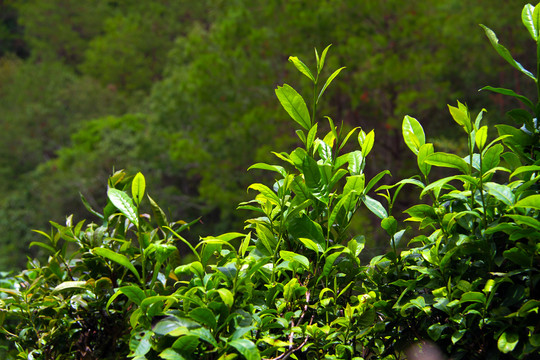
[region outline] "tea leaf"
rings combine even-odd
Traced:
[[[445,167],[454,168],[460,170],[464,174],[469,174],[469,166],[465,160],[458,156],[450,153],[437,152],[428,156],[424,161],[428,164],[433,165],[441,167]]]
[[[539,32],[539,24],[540,22],[539,11],[535,11],[535,7],[530,4],[526,4],[522,11],[522,22],[529,32],[532,38],[536,41],[538,40]]]
[[[139,172],[138,172],[134,178],[132,182],[132,194],[134,202],[137,207],[139,206],[144,196],[145,190],[146,185],[144,176]]]
[[[363,202],[369,210],[377,216],[382,219],[386,218],[388,215],[386,210],[379,201],[376,200],[372,198],[367,195],[365,195],[361,197],[361,198]]]
[[[488,127],[486,126],[482,126],[481,128],[477,130],[475,137],[475,142],[478,148],[478,149],[483,150],[484,147],[487,140]]]
[[[484,29],[485,33],[492,45],[499,54],[502,57],[510,64],[515,68],[532,79],[537,82],[536,77],[530,72],[524,68],[521,64],[514,60],[507,48],[500,44],[498,39],[496,35],[492,30],[485,26],[481,24],[480,26]]]
[[[425,145],[425,134],[423,129],[420,123],[416,119],[411,117],[407,115],[404,118],[402,124],[402,135],[406,144],[413,153],[417,155],[421,146]]]
[[[278,86],[275,92],[280,102],[283,107],[291,117],[294,120],[305,129],[308,130],[311,128],[311,122],[309,112],[306,104],[304,100],[298,92],[293,88],[287,84],[285,84],[281,87]]]
[[[316,103],[318,103],[321,97],[325,91],[326,89],[337,75],[344,69],[345,69],[345,67],[341,67],[332,73],[325,83],[319,94],[317,98]]]
[[[517,207],[529,208],[540,209],[540,194],[536,194],[527,197],[518,201],[514,206]]]
[[[127,218],[137,227],[139,227],[139,223],[137,215],[137,211],[132,201],[126,193],[117,189],[113,188],[109,188],[107,192],[108,197],[114,206]]]
[[[315,79],[313,75],[309,69],[298,57],[290,56],[289,61],[293,63],[298,70],[307,77],[315,83]]]
[[[56,292],[65,290],[80,289],[85,289],[86,281],[65,281],[56,286],[52,291],[53,293]]]
[[[499,338],[497,342],[498,348],[502,353],[508,353],[514,350],[517,345],[519,341],[519,336],[516,334],[507,332],[503,332]]]
[[[516,93],[512,90],[503,88],[498,88],[490,86],[486,86],[480,89],[482,90],[486,90],[505,95],[514,97],[518,99],[530,108],[534,110],[534,106],[532,102],[526,97],[522,95],[520,95]]]
[[[309,261],[305,256],[289,251],[282,250],[281,252],[280,250],[280,257],[284,260],[289,262],[294,261],[302,265],[305,269],[309,269]]]
[[[434,151],[433,144],[429,143],[425,143],[427,144],[422,145],[419,150],[417,156],[417,163],[420,170],[426,178],[429,174],[431,169],[431,165],[427,164],[425,160],[428,156],[434,153]]]
[[[465,131],[469,134],[473,131],[470,116],[468,110],[465,105],[461,104],[458,100],[458,107],[455,107],[448,105],[448,108],[453,118],[459,125],[463,127]]]
[[[123,266],[128,269],[136,276],[139,281],[141,281],[140,275],[136,269],[125,255],[121,254],[107,248],[102,248],[98,247],[91,250],[91,252],[99,256],[101,256],[117,263]]]
[[[261,360],[260,354],[256,346],[252,341],[245,339],[236,339],[229,342],[228,344],[233,347],[243,356],[248,360]]]

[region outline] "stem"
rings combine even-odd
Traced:
[[[481,198],[483,211],[483,215],[484,229],[488,228],[487,227],[487,222],[486,209],[485,198],[483,192],[483,178],[482,165],[483,167],[482,160],[482,154],[480,154],[480,170],[479,172],[480,176],[480,180],[479,187]]]
[[[317,108],[317,87],[319,75],[318,73],[317,76],[314,82],[313,94],[313,98],[312,117],[310,127],[312,127],[315,123],[315,116]]]

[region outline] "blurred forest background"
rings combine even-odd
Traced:
[[[37,247],[28,249],[29,243],[41,237],[30,229],[48,230],[50,220],[62,223],[72,213],[75,221],[91,217],[80,201],[81,192],[96,210],[106,204],[106,179],[116,169],[126,169],[129,173],[144,172],[150,195],[175,219],[192,220],[201,216],[201,222],[191,228],[189,238],[242,229],[243,213],[235,210],[237,204],[251,197],[245,190],[251,182],[273,180],[259,170],[245,171],[254,162],[279,163],[269,151],[286,151],[296,145],[293,125],[273,94],[276,86],[286,81],[302,93],[309,94],[309,85],[287,60],[289,55],[299,56],[308,66],[313,66],[313,50],[331,44],[327,68],[347,67],[329,89],[319,115],[329,115],[347,128],[376,129],[376,147],[366,165],[368,177],[388,167],[396,180],[414,174],[416,167],[401,138],[401,121],[406,113],[420,120],[439,150],[459,150],[458,134],[445,105],[459,100],[475,111],[487,108],[489,122],[504,121],[504,110],[516,105],[499,96],[477,90],[486,85],[521,89],[526,94],[528,85],[512,74],[493,50],[478,23],[483,23],[506,37],[501,40],[528,69],[532,43],[524,37],[515,20],[526,1],[490,0],[465,1],[461,0],[290,0],[286,1],[222,0],[0,0],[0,271],[22,268],[28,255],[36,255]],[[378,221],[361,214],[356,224],[376,249]]]

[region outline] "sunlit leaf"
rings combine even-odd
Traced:
[[[313,75],[309,69],[298,57],[290,56],[289,61],[293,63],[298,70],[307,77],[315,83],[315,79]]]
[[[516,333],[503,332],[499,338],[497,342],[498,349],[503,353],[508,353],[514,350],[517,345],[519,341],[519,337]]]
[[[427,157],[424,161],[428,164],[441,167],[445,167],[454,168],[460,170],[464,174],[469,174],[469,166],[465,160],[455,154],[439,152],[435,152]]]
[[[261,360],[260,354],[258,350],[256,345],[251,341],[246,339],[236,339],[229,342],[228,344],[233,347],[243,356],[248,360]]]
[[[113,188],[109,188],[107,193],[108,197],[114,206],[127,218],[137,227],[139,226],[139,220],[137,216],[137,211],[132,201],[126,193],[117,189]]]
[[[345,67],[343,67],[338,69],[332,73],[325,83],[319,94],[317,98],[316,103],[318,103],[321,97],[324,93],[326,89],[331,83],[333,80]]]
[[[288,84],[284,84],[282,87],[278,87],[275,92],[279,100],[283,107],[291,117],[294,120],[305,129],[308,130],[311,128],[311,122],[308,108],[304,100],[298,92],[290,86]]]
[[[135,176],[132,181],[132,193],[133,199],[137,207],[140,204],[144,196],[146,186],[145,179],[142,173],[138,172]]]
[[[425,144],[425,134],[423,129],[420,123],[416,119],[406,115],[403,120],[402,125],[402,135],[406,144],[413,153],[417,155],[421,146]]]

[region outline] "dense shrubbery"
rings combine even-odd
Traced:
[[[449,106],[450,114],[465,134],[468,152],[465,156],[435,151],[419,121],[406,115],[402,123],[402,136],[416,158],[420,174],[391,185],[376,185],[390,171],[384,170],[368,180],[364,172],[367,157],[373,149],[376,134],[357,128],[343,132],[330,117],[319,124],[317,113],[320,98],[343,68],[334,71],[324,83],[321,79],[328,49],[316,54],[316,71],[311,70],[295,56],[288,59],[313,85],[311,111],[298,91],[286,84],[275,89],[281,105],[300,127],[297,133],[302,145],[291,152],[274,153],[282,165],[257,163],[249,169],[270,171],[277,180],[270,186],[257,182],[248,187],[257,193],[254,199],[238,206],[255,214],[241,234],[236,232],[203,238],[194,246],[179,234],[192,225],[181,221],[173,222],[146,192],[146,180],[140,172],[132,178],[119,170],[108,180],[107,205],[99,213],[83,198],[84,205],[100,221],[88,224],[68,218],[65,225],[54,223],[50,233],[40,232],[47,240],[32,243],[50,253],[46,264],[31,260],[27,269],[15,276],[2,279],[0,329],[6,338],[5,357],[35,359],[237,359],[398,359],[432,341],[454,359],[537,358],[540,348],[539,310],[540,208],[538,152],[540,104],[508,89],[488,87],[483,89],[517,98],[524,106],[507,113],[519,126],[496,125],[498,136],[491,141],[483,110],[473,118],[466,105]],[[381,219],[381,228],[387,235],[391,250],[363,265],[359,258],[365,244],[365,237],[348,231],[355,212],[363,206]],[[421,201],[405,211],[408,222],[418,223],[419,231],[412,230],[394,217],[394,204],[403,187],[419,188]],[[522,20],[540,50],[540,6],[523,8]],[[484,28],[494,48],[513,66],[539,84],[537,78],[515,61],[489,28]],[[432,167],[448,168],[456,174],[435,179],[430,175]],[[385,206],[373,196],[373,191],[387,201]],[[357,150],[347,150],[358,140]],[[180,258],[179,247],[188,253]]]
[[[0,2],[0,154],[2,181],[0,188],[0,270],[24,269],[27,255],[45,258],[46,254],[27,245],[38,238],[27,229],[46,227],[49,219],[60,223],[67,212],[78,218],[86,218],[86,212],[77,195],[81,191],[96,208],[106,199],[102,186],[113,171],[110,164],[131,173],[143,172],[152,188],[154,197],[173,218],[201,218],[205,225],[193,227],[186,237],[190,240],[240,227],[247,213],[235,211],[232,205],[248,199],[245,189],[251,182],[268,182],[272,178],[264,172],[244,172],[252,163],[273,161],[269,149],[293,150],[297,140],[283,117],[278,102],[272,100],[273,84],[289,77],[291,72],[282,54],[293,53],[306,59],[314,48],[334,44],[328,67],[348,64],[337,85],[329,89],[320,111],[342,121],[344,132],[360,124],[377,132],[377,141],[365,170],[370,177],[385,167],[397,178],[412,176],[413,167],[399,132],[402,116],[413,113],[423,119],[422,124],[439,148],[450,149],[463,146],[448,129],[451,123],[439,106],[459,98],[473,109],[508,105],[509,101],[496,94],[477,94],[477,84],[492,83],[528,90],[527,82],[511,75],[489,50],[476,23],[495,23],[506,31],[514,54],[529,68],[525,55],[529,40],[515,35],[519,26],[506,15],[523,5],[519,0],[436,1],[366,0],[299,1],[205,0],[192,1],[162,0],[116,1],[104,0],[9,0]],[[126,141],[110,117],[129,118],[142,114],[148,132],[126,152]],[[102,122],[108,139],[102,143],[92,135],[85,138],[86,122]],[[370,253],[385,250],[384,238],[374,231],[366,238]],[[361,211],[350,226],[358,231],[370,222],[366,211]],[[91,146],[81,146],[75,139],[103,150],[109,146],[106,156],[95,156]],[[311,86],[306,77],[294,86],[302,93]],[[415,197],[402,196],[397,207],[403,210]],[[490,115],[491,120],[502,116],[495,112]]]

